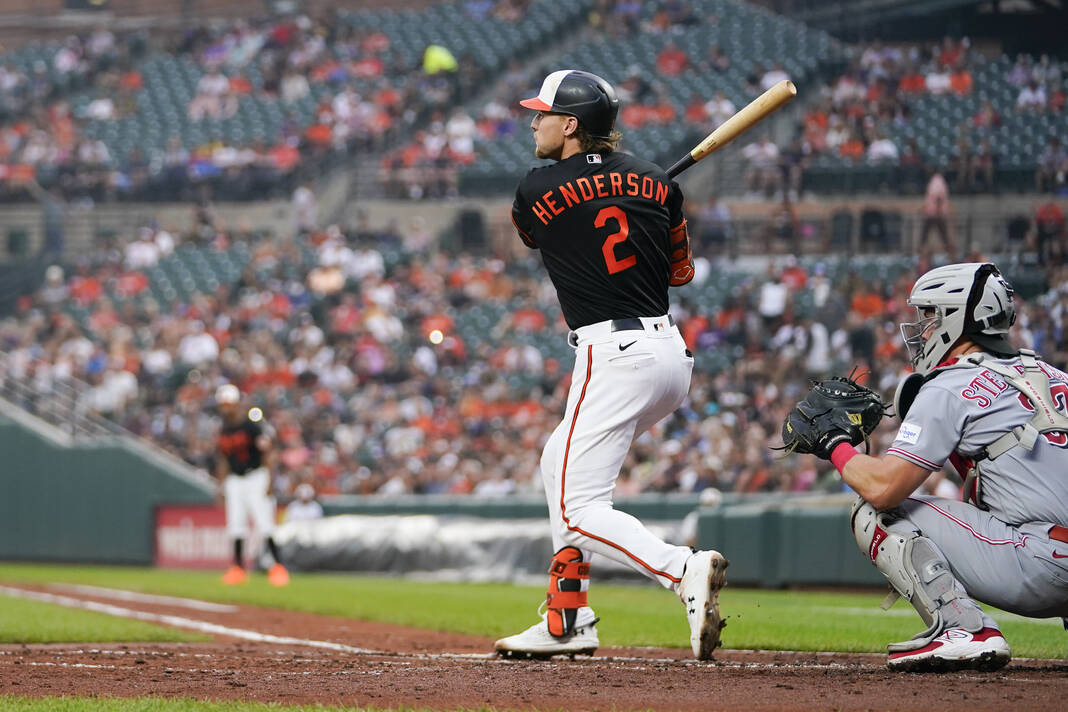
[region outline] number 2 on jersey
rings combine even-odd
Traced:
[[[1050,384],[1050,391],[1054,401],[1053,406],[1062,413],[1068,413],[1068,384],[1055,382]],[[1060,431],[1051,431],[1043,435],[1050,444],[1063,448],[1068,447],[1068,433]],[[1029,411],[1033,412],[1035,407],[1027,396],[1022,393],[1018,395],[1018,402]]]
[[[616,206],[609,206],[600,210],[596,216],[594,222],[595,228],[603,228],[609,219],[614,219],[619,227],[618,231],[607,236],[602,246],[602,251],[609,274],[615,274],[636,264],[636,256],[632,255],[621,260],[616,258],[614,251],[615,246],[628,238],[629,228],[627,217],[624,211]]]

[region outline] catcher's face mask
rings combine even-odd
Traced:
[[[918,321],[902,323],[899,326],[902,336],[909,353],[910,360],[914,366],[918,363],[923,356],[926,342],[932,333],[941,325],[942,319],[940,310],[929,307],[917,307]]]

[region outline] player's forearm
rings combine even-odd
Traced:
[[[846,458],[839,457],[843,461],[839,471],[844,481],[863,499],[879,510],[889,509],[901,503],[919,484],[913,483],[911,473],[907,475],[895,471],[895,463],[885,456],[879,457],[857,453]]]

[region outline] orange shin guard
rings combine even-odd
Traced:
[[[578,548],[569,546],[561,549],[553,557],[549,571],[550,579],[546,601],[548,630],[553,636],[562,637],[570,634],[574,628],[578,609],[587,605],[587,592],[582,590],[582,582],[589,579],[590,564],[582,562],[582,553]]]

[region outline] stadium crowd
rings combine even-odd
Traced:
[[[1004,120],[991,99],[997,87],[977,84],[972,74],[979,59],[967,37],[959,40],[947,37],[937,45],[893,45],[874,41],[855,50],[855,59],[822,89],[822,100],[806,112],[799,132],[804,156],[833,155],[853,163],[897,168],[896,186],[914,192],[922,192],[927,173],[938,168],[948,174],[957,194],[996,191],[995,172],[1004,148],[998,144],[995,130]],[[1066,100],[1061,63],[1044,54],[1036,60],[1021,53],[1006,76],[1000,78],[1019,91],[1011,111],[1021,114],[1064,116]],[[908,129],[924,119],[938,118],[915,112],[916,101],[923,97],[965,97],[975,94],[980,98],[978,111],[946,126],[944,140],[953,142],[952,154],[940,165],[931,165],[913,137],[892,139],[892,129]],[[1055,191],[1063,187],[1068,163],[1055,137],[1050,148],[1040,157],[1035,189]]]
[[[238,20],[224,26],[204,23],[176,35],[151,36],[143,32],[114,33],[105,27],[69,38],[34,62],[30,74],[0,60],[0,199],[25,199],[24,184],[32,177],[46,187],[56,185],[66,199],[88,198],[93,200],[194,198],[208,185],[217,199],[256,199],[287,194],[303,177],[323,170],[324,161],[379,148],[392,137],[465,98],[480,81],[484,71],[467,56],[452,57],[446,48],[434,48],[438,61],[408,61],[381,32],[354,24],[336,13],[315,19],[304,16]],[[183,133],[131,144],[101,139],[110,126],[131,118],[153,137],[160,131],[159,119],[148,110],[160,100],[154,111],[186,113],[179,121]],[[250,114],[277,110],[282,116],[274,133],[259,129],[239,140],[222,128],[244,105]],[[188,106],[170,106],[182,89],[162,85],[180,75],[159,75],[152,62],[161,57],[166,66],[191,65],[198,77]]]
[[[572,363],[553,290],[532,253],[518,257],[459,255],[440,250],[424,224],[373,227],[366,221],[343,230],[336,226],[279,237],[219,230],[214,236],[176,236],[153,226],[76,264],[51,267],[40,291],[21,301],[16,315],[0,322],[4,374],[46,394],[74,378],[89,383],[81,404],[199,467],[210,468],[219,420],[211,396],[220,383],[233,382],[264,412],[276,432],[280,455],[276,485],[285,494],[307,481],[320,493],[448,493],[486,496],[541,491],[536,473],[541,447],[563,410]],[[904,301],[913,278],[931,265],[913,258],[864,274],[842,262],[770,261],[765,273],[744,273],[724,259],[703,252],[694,283],[674,293],[674,313],[697,362],[688,402],[635,446],[618,484],[620,496],[645,492],[691,492],[710,487],[742,492],[838,489],[835,474],[812,458],[774,454],[782,418],[807,387],[807,378],[857,369],[887,395],[907,369],[897,323],[913,318]],[[238,266],[236,278],[167,305],[153,298],[153,268],[184,253],[226,257]],[[1022,303],[1017,336],[1063,367],[1068,361],[1068,288]],[[1068,284],[1068,266],[1047,266],[1050,285]],[[701,298],[723,281],[734,285],[714,304]],[[694,234],[703,234],[706,211],[694,210]],[[878,437],[894,432],[888,420]]]

